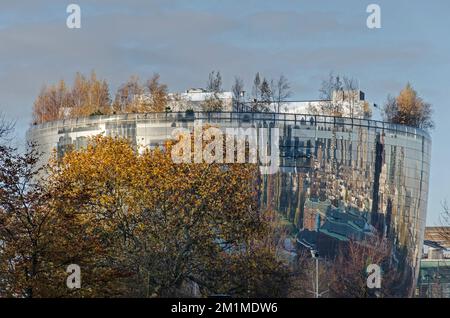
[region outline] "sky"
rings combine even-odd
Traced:
[[[356,78],[369,101],[382,106],[388,94],[396,95],[409,81],[425,100],[433,104],[436,127],[432,132],[433,144],[427,225],[438,225],[443,200],[450,199],[450,111],[448,105],[450,101],[450,0],[342,0],[338,1],[320,0],[221,0],[141,0],[70,0],[0,0],[0,112],[16,122],[18,144],[23,143],[26,130],[30,124],[33,101],[44,84],[53,84],[62,78],[70,83],[77,71],[88,74],[94,69],[99,77],[108,81],[113,95],[118,86],[134,74],[146,79],[158,72],[171,91],[181,91],[193,87],[204,87],[210,71],[217,70],[221,72],[225,89],[231,87],[235,75],[245,80],[247,92],[251,90],[251,81],[257,71],[269,79],[283,74],[290,80],[294,99],[302,100],[318,98],[318,87],[331,71]],[[67,7],[72,2],[81,7],[81,29],[70,29],[66,27]],[[365,9],[373,3],[381,7],[381,29],[369,29],[365,23],[369,14]]]

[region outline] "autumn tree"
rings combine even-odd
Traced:
[[[68,117],[68,111],[73,104],[70,91],[67,86],[63,79],[57,85],[45,86],[41,89],[40,93],[36,99],[34,103],[33,112],[33,122],[37,124],[45,122],[50,121],[61,119]]]
[[[0,293],[0,297],[34,298],[39,297],[62,297],[77,296],[76,290],[71,290],[66,287],[67,266],[73,263],[74,259],[68,251],[77,250],[83,254],[96,253],[88,239],[87,233],[79,232],[75,236],[73,230],[74,226],[80,223],[70,215],[63,213],[67,207],[63,202],[56,200],[57,196],[52,191],[56,189],[48,177],[49,166],[40,164],[40,155],[33,144],[28,144],[24,152],[20,152],[16,149],[0,143]],[[84,290],[85,294],[93,295],[91,288],[87,285]],[[99,282],[96,286],[105,286],[104,282]]]
[[[139,112],[141,104],[140,96],[144,93],[144,88],[141,84],[138,76],[133,75],[123,84],[118,88],[113,105],[114,111],[118,113],[135,112]]]
[[[211,95],[207,97],[203,102],[202,100],[201,106],[202,110],[206,112],[219,112],[223,110],[223,102],[220,98],[220,96],[216,93],[212,93]]]
[[[90,79],[79,73],[76,74],[70,97],[73,99],[73,108],[71,112],[72,117],[87,116],[95,114],[109,114],[111,110],[111,101],[108,84],[105,80],[99,80],[95,72],[91,71]]]
[[[220,277],[219,282],[216,288],[215,292],[221,294],[225,294],[236,297],[287,297],[290,286],[291,268],[289,262],[289,258],[284,255],[284,241],[286,238],[286,232],[280,220],[280,216],[277,211],[269,210],[264,210],[261,214],[261,221],[258,231],[253,233],[238,249],[234,249],[223,255],[223,260],[222,264],[218,263],[214,272],[214,276],[210,280],[215,280]]]
[[[108,85],[106,81],[97,79],[96,73],[93,71],[88,79],[80,73],[76,74],[72,88],[68,87],[63,79],[58,84],[49,86],[44,86],[35,101],[33,112],[33,122],[37,124],[49,121],[63,119],[72,118],[82,116],[89,116],[95,114],[108,114],[110,111],[110,98]]]
[[[87,218],[85,214],[77,212],[75,202],[65,199],[64,184],[59,176],[61,167],[59,161],[53,161],[50,167],[38,165],[39,155],[31,144],[23,154],[8,146],[0,145],[0,297],[45,297],[118,296],[125,293],[118,286],[117,280],[124,276],[129,276],[125,270],[113,265],[106,256],[113,246],[113,235],[107,236],[105,232],[89,232],[94,229],[93,224],[99,221]],[[83,276],[83,288],[72,290],[66,287],[67,267],[70,263],[82,266]],[[95,215],[100,217],[102,211]]]
[[[247,256],[256,254],[259,249],[250,247],[250,242],[256,238],[264,228],[258,207],[257,168],[251,164],[173,164],[170,154],[172,145],[168,144],[166,153],[157,150],[143,155],[143,170],[140,174],[147,178],[141,184],[146,189],[159,188],[157,195],[148,191],[142,193],[149,216],[144,220],[151,223],[143,227],[144,237],[152,237],[160,239],[165,244],[150,245],[143,250],[147,263],[144,269],[150,272],[149,293],[162,296],[177,295],[184,287],[194,284],[198,286],[202,295],[224,293],[236,295],[245,295],[252,291],[239,287],[242,281],[230,281],[229,276],[233,268],[239,268],[239,264],[249,264],[250,259],[236,256],[245,250]],[[155,166],[154,162],[162,162],[165,167],[157,176],[152,172]],[[250,268],[240,267],[240,273],[245,270],[251,276]]]
[[[117,91],[113,105],[113,108],[116,113],[133,113],[156,112],[161,112],[165,111],[168,104],[168,92],[167,85],[160,83],[160,78],[159,74],[155,74],[143,85],[140,81],[138,76],[131,76],[127,82],[120,86]]]
[[[58,265],[56,254],[63,255],[63,247],[59,245],[58,237],[64,237],[63,228],[53,212],[49,204],[51,196],[45,180],[41,176],[44,168],[38,166],[39,155],[33,145],[29,145],[23,154],[8,146],[0,145],[0,283],[0,297],[43,297],[54,296],[53,286],[64,286],[64,279],[54,274]]]
[[[53,208],[61,219],[65,220],[67,233],[63,238],[66,247],[65,254],[71,263],[79,265],[82,272],[82,288],[73,292],[74,297],[106,297],[127,295],[128,290],[124,281],[134,275],[133,268],[127,268],[126,252],[129,241],[128,224],[135,226],[138,224],[132,222],[135,217],[135,209],[136,203],[134,199],[137,195],[135,191],[137,156],[127,140],[95,137],[85,150],[71,151],[58,161],[52,162],[50,174],[52,198],[51,202]]]
[[[212,71],[209,75],[208,80],[206,86],[206,90],[210,95],[203,101],[201,106],[204,111],[223,111],[223,102],[220,97],[220,95],[223,91],[222,86],[222,79],[221,75],[219,71]]]
[[[146,88],[149,95],[149,99],[145,106],[145,110],[149,112],[164,112],[168,106],[168,89],[166,84],[160,83],[160,78],[159,74],[154,74],[151,79],[148,80],[146,84]]]
[[[77,245],[68,244],[67,255],[83,269],[85,283],[98,295],[107,292],[100,288],[99,281],[109,286],[108,294],[120,293],[139,297],[192,295],[192,291],[196,285],[201,295],[228,293],[237,296],[259,295],[265,293],[281,293],[282,287],[276,288],[274,284],[284,284],[285,267],[275,256],[274,250],[263,244],[267,228],[259,208],[258,170],[256,164],[175,164],[170,153],[173,146],[169,141],[164,148],[148,149],[141,155],[136,153],[126,140],[98,137],[91,142],[86,150],[69,152],[55,168],[52,181],[58,211],[67,218],[74,221],[70,229],[72,238],[81,237],[86,238]],[[246,279],[235,279],[237,274]],[[263,287],[271,285],[269,291]],[[79,293],[90,293],[83,289]]]
[[[170,104],[173,108],[174,109],[178,111],[183,111],[192,110],[192,106],[187,99],[182,96],[182,94],[178,93],[174,93],[170,95]]]
[[[383,119],[391,123],[407,125],[414,127],[426,129],[430,129],[434,127],[434,123],[432,119],[432,109],[431,105],[423,100],[413,88],[409,82],[396,98],[389,96],[385,104],[383,110]]]
[[[371,107],[369,103],[370,102],[364,101],[362,105],[362,114],[363,118],[368,119],[372,118],[373,112]]]

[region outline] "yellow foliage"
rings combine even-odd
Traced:
[[[98,136],[92,139],[86,150],[68,153],[59,164],[53,166],[52,179],[56,210],[61,211],[72,223],[69,237],[73,238],[66,253],[78,264],[88,272],[84,281],[92,287],[91,291],[79,290],[80,295],[104,295],[106,289],[98,282],[109,281],[109,295],[123,293],[126,289],[128,295],[141,296],[167,296],[182,295],[183,286],[196,283],[201,286],[206,294],[219,290],[234,289],[243,282],[230,279],[230,274],[239,272],[255,281],[252,285],[257,286],[258,276],[256,268],[277,268],[281,266],[274,256],[275,250],[267,250],[261,242],[266,227],[259,211],[259,168],[253,164],[229,164],[226,170],[222,164],[174,164],[171,157],[172,142],[167,142],[163,148],[148,149],[139,156],[125,139]],[[256,255],[260,255],[258,264],[246,269],[243,264]],[[71,243],[81,245],[83,251],[90,250],[88,254],[80,253],[79,248],[70,248]],[[222,265],[223,272],[217,269],[226,258],[230,267]],[[248,296],[250,291],[244,288],[240,291]]]

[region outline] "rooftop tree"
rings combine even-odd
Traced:
[[[384,106],[382,115],[384,120],[390,122],[390,123],[401,124],[424,129],[431,129],[435,126],[432,117],[432,106],[423,100],[409,82],[401,91],[397,97],[388,96],[387,100]]]
[[[203,101],[201,106],[204,111],[223,111],[223,102],[219,95],[223,92],[222,85],[222,79],[221,75],[219,71],[212,71],[209,76],[206,86],[207,92],[211,94]]]
[[[283,75],[282,75],[277,79],[279,80],[271,80],[270,85],[271,92],[272,96],[272,99],[276,107],[275,111],[280,113],[280,110],[282,103],[286,101],[292,94],[290,84],[287,78]]]
[[[331,71],[328,78],[323,80],[319,92],[320,103],[317,105],[310,105],[308,111],[314,114],[330,116],[334,116],[367,117],[371,115],[370,105],[367,103],[359,103],[359,91],[356,79],[345,75],[335,74]]]
[[[76,74],[73,85],[71,88],[62,79],[57,85],[44,86],[34,103],[33,114],[33,123],[38,124],[49,121],[83,116],[87,116],[98,113],[107,115],[110,111],[111,103],[108,84],[105,80],[99,80],[93,71],[88,79],[80,73]]]
[[[243,80],[239,77],[236,76],[234,79],[234,82],[232,86],[233,99],[234,105],[233,105],[235,110],[241,111],[243,110],[244,96],[242,96],[242,95],[244,91],[244,84]]]

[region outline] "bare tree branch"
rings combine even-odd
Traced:
[[[8,140],[8,137],[7,137],[13,130],[15,126],[15,122],[7,120],[4,114],[0,113],[0,140]]]

